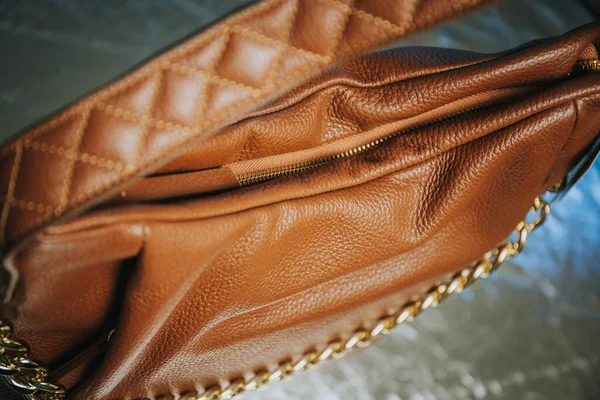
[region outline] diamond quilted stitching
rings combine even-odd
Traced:
[[[72,175],[67,205],[81,201],[85,201],[89,195],[97,190],[109,181],[116,180],[122,172],[117,168],[100,168],[96,165],[88,163],[79,162],[75,163]]]
[[[259,41],[258,38],[242,33],[245,31],[237,31],[232,33],[229,42],[215,71],[222,77],[251,87],[260,88],[265,82],[269,76],[272,67],[276,61],[280,51],[281,50],[271,43],[264,43]],[[247,61],[251,59],[251,64]]]
[[[78,155],[78,151],[80,146],[81,140],[85,134],[89,122],[90,113],[92,108],[88,106],[89,107],[84,108],[83,117],[77,127],[75,136],[72,147],[69,150],[67,155],[68,163],[65,173],[65,178],[62,185],[61,192],[59,209],[57,209],[57,212],[62,212],[68,206],[68,199],[71,187],[73,170],[75,168]]]
[[[153,112],[153,116],[158,119],[172,122],[183,125],[192,125],[196,123],[198,119],[198,112],[201,108],[201,106],[206,100],[206,78],[197,73],[183,74],[172,71],[165,71],[160,88],[157,94],[156,100]]]
[[[293,0],[289,1],[281,1],[278,3],[273,3],[272,7],[262,11],[259,18],[253,18],[238,25],[276,40],[287,42],[289,34],[283,27],[288,26],[291,21],[295,18],[298,6],[298,0]]]
[[[188,137],[192,134],[192,130],[189,128],[182,128],[162,126],[160,127],[153,127],[149,128],[144,147],[141,153],[142,155],[142,159],[150,158],[157,155],[167,147],[175,143],[180,142]]]
[[[152,97],[154,89],[157,83],[155,79],[144,79],[137,84],[118,92],[113,98],[105,99],[105,103],[136,112],[140,114],[146,114],[150,112],[152,105]]]
[[[291,44],[302,49],[316,53],[324,56],[330,55],[337,46],[339,38],[340,31],[344,29],[347,18],[347,13],[340,8],[324,3],[319,0],[300,0],[299,9],[296,19],[295,28],[290,38]]]
[[[210,100],[207,105],[205,113],[205,121],[211,121],[215,119],[220,115],[239,104],[249,100],[250,98],[255,97],[256,93],[242,90],[238,88],[230,86],[212,85],[209,91]]]
[[[276,86],[288,79],[290,75],[298,71],[299,68],[306,67],[312,67],[316,69],[325,64],[327,60],[317,55],[308,52],[295,50],[297,49],[289,48],[284,52],[274,78],[274,81]]]
[[[220,59],[229,39],[228,35],[219,37],[202,45],[198,48],[191,51],[181,58],[177,57],[173,60],[191,66],[207,72],[211,72]]]
[[[246,13],[222,23],[219,29],[213,29],[191,40],[116,84],[112,85],[43,125],[41,129],[63,125],[71,117],[79,116],[79,120],[89,109],[93,109],[89,128],[84,133],[80,150],[77,145],[77,136],[67,129],[63,139],[58,128],[38,134],[38,128],[2,150],[0,165],[4,171],[15,157],[15,151],[44,173],[36,175],[30,166],[25,169],[23,175],[16,173],[15,200],[7,190],[7,174],[0,174],[0,194],[13,199],[4,206],[0,229],[6,222],[10,241],[27,231],[62,214],[65,197],[69,197],[70,207],[74,207],[101,193],[119,180],[159,159],[174,148],[203,133],[220,127],[231,118],[241,115],[253,105],[254,99],[265,100],[276,90],[287,87],[341,58],[384,43],[393,37],[399,37],[411,29],[434,23],[483,2],[476,0],[457,0],[435,1],[404,0],[395,9],[390,2],[363,0],[267,0]],[[191,114],[195,117],[195,128],[178,126],[172,122],[153,119],[158,83],[154,78],[175,67],[174,62],[187,66],[188,70],[175,71],[184,75],[199,71],[207,83],[193,94],[199,98],[197,111],[175,107],[174,117],[188,120]],[[26,185],[33,187],[31,199],[18,199],[18,195],[28,194],[25,190]],[[41,194],[55,205],[35,204],[34,199],[41,199]],[[53,210],[60,195],[64,196],[62,206]],[[255,57],[255,53],[263,53],[265,57]],[[74,186],[70,193],[71,176]],[[14,213],[5,212],[13,207]]]
[[[349,16],[345,32],[339,43],[338,51],[347,54],[351,54],[358,49],[365,47],[365,37],[374,42],[384,42],[390,39],[390,34],[384,25],[373,23],[373,19],[361,17],[355,14]]]
[[[414,16],[414,12],[421,2],[421,0],[406,0],[399,2],[396,7],[390,7],[383,2],[368,0],[357,0],[355,8],[360,10],[380,19],[380,23],[385,24],[393,24],[400,27],[406,27],[412,20]]]
[[[444,10],[440,10],[439,4],[435,1],[427,0],[420,0],[416,6],[415,10],[417,10],[413,15],[415,23],[418,26],[424,23],[427,24],[432,24],[439,20],[442,17],[448,18],[454,13],[459,13],[466,7],[477,5],[478,1],[476,0],[446,0]]]
[[[32,140],[25,140],[25,147],[34,149],[39,151],[41,142],[50,145],[52,145],[57,148],[70,149],[76,144],[78,133],[78,129],[81,119],[73,118],[58,126],[44,132]],[[43,148],[49,147],[48,145]]]
[[[130,121],[112,116],[107,115],[105,111],[97,110],[93,110],[90,115],[88,124],[79,149],[83,153],[88,153],[94,155],[82,160],[85,162],[99,158],[106,159],[127,164],[134,162],[139,144],[142,140],[143,136],[143,128],[141,122]],[[110,109],[110,105],[105,108]]]
[[[44,144],[40,146],[41,151],[37,151],[30,148],[24,148],[23,151],[21,165],[19,172],[19,178],[16,183],[14,197],[28,202],[48,204],[57,207],[60,203],[61,190],[65,179],[69,160],[63,156],[67,153],[63,149],[59,154],[58,148],[53,145]],[[35,185],[30,184],[35,181]]]

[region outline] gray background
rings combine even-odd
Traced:
[[[596,166],[555,208],[553,215],[544,227],[532,235],[530,245],[524,253],[488,280],[445,302],[440,308],[429,310],[414,322],[404,326],[372,347],[247,396],[246,400],[345,399],[419,400],[430,399],[600,399],[600,227],[600,166]],[[135,1],[113,0],[0,0],[0,138],[5,139],[21,128],[126,70],[155,51],[248,1],[142,0]],[[542,1],[509,0],[500,5],[400,43],[464,48],[484,52],[499,51],[536,38],[560,34],[593,19],[579,2],[566,0]]]

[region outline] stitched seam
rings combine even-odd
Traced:
[[[147,118],[151,118],[155,107],[156,107],[160,92],[163,85],[164,75],[164,71],[160,68],[158,68],[152,83],[152,88],[150,96],[150,102],[147,111],[141,119],[140,117],[141,123],[142,131],[139,139],[134,160],[134,164],[141,160],[148,133],[149,133],[149,127],[147,122]]]
[[[295,25],[298,12],[299,12],[299,2],[294,0],[293,6],[293,10],[291,14],[288,21],[285,21],[286,30],[284,36],[284,42],[289,44],[291,39],[293,29]],[[285,49],[280,48],[278,56],[274,63],[275,64],[270,70],[265,80],[265,85],[270,85],[274,84],[275,77],[286,53]],[[252,131],[246,141],[241,151],[237,153],[234,157],[234,159],[238,159],[239,155],[244,153],[255,137],[255,133],[256,132]]]
[[[20,144],[27,141],[35,138],[46,133],[51,130],[59,127],[63,124],[69,121],[69,119],[78,114],[81,111],[78,109],[71,109],[73,110],[68,110],[62,115],[56,117],[45,124],[24,135],[17,140],[1,150],[0,154],[0,158],[4,158],[8,156],[13,153]]]
[[[209,97],[212,93],[210,84],[209,86],[210,81],[207,81],[202,91],[203,96],[197,110],[198,114],[196,121],[201,124],[206,115],[207,114],[210,102],[209,101]],[[231,30],[226,28],[225,33],[225,37],[222,45],[217,56],[213,62],[210,66],[210,71],[211,75],[217,77],[222,78],[216,74],[216,70],[220,64],[224,56],[231,38]],[[244,85],[242,86],[248,90],[252,90],[254,89]],[[222,84],[220,78],[217,82],[212,82],[215,83]]]
[[[6,157],[14,151],[19,142],[28,140],[32,140],[47,133],[51,130],[58,128],[63,124],[67,123],[71,118],[76,117],[86,107],[90,104],[94,105],[103,101],[103,99],[112,97],[116,94],[121,93],[134,86],[145,81],[155,71],[149,67],[157,67],[153,65],[146,65],[122,79],[99,91],[90,95],[57,115],[26,133],[0,151],[0,158]],[[158,56],[158,60],[164,56]]]
[[[36,141],[30,141],[28,138],[23,144],[25,149],[29,149],[41,152],[55,155],[68,160],[74,159],[85,164],[96,165],[110,170],[114,169],[120,171],[132,166],[132,164],[125,164],[101,157],[88,153],[78,153],[73,151],[73,149],[65,149],[64,147],[52,145],[44,142]]]
[[[395,24],[390,21],[374,15],[365,11],[348,5],[337,0],[318,0],[319,2],[332,5],[344,10],[346,10],[351,14],[372,23],[376,26],[383,28],[387,34],[390,30],[393,32],[402,34],[410,24],[408,21],[404,22],[400,25]],[[407,12],[407,16],[411,16],[411,21],[414,17],[414,6],[413,9]]]
[[[337,52],[343,38],[346,30],[349,24],[349,19],[353,12],[352,7],[345,5],[347,4],[340,3],[334,0],[317,0],[323,4],[331,3],[339,8],[344,14],[344,18],[342,22],[341,26],[335,36],[334,43],[332,47],[330,52],[330,56],[334,56]]]
[[[499,131],[511,128],[543,113],[558,109],[568,103],[562,103],[537,111],[532,114],[526,114],[522,115],[516,120],[482,135],[453,145],[449,148],[445,150],[435,150],[430,154],[420,160],[409,163],[393,171],[383,173],[383,174],[374,178],[370,178],[363,182],[350,184],[349,186],[340,187],[335,189],[325,189],[320,192],[287,199],[272,201],[274,202],[252,206],[240,211],[247,211],[266,206],[323,194],[339,190],[343,190],[358,186],[390,175],[399,171],[406,171],[417,168],[428,162],[444,157],[449,152],[461,149],[465,146],[492,136]],[[185,217],[172,219],[165,218],[153,219],[148,219],[149,222],[175,222],[193,220],[197,217]],[[221,217],[229,214],[227,213],[212,216],[208,218]],[[417,130],[431,128],[427,125],[421,127],[417,127]],[[124,222],[130,223],[134,220],[126,220],[125,218]],[[342,160],[352,160],[349,158],[339,159]],[[485,107],[479,111],[486,109]]]
[[[15,150],[15,157],[13,163],[9,180],[8,188],[6,197],[3,204],[2,210],[2,214],[0,218],[0,243],[4,243],[5,230],[8,219],[8,216],[10,212],[11,202],[14,197],[14,193],[18,175],[22,159],[23,146],[20,143]]]
[[[127,109],[102,102],[96,105],[96,109],[100,110],[119,119],[122,119],[126,121],[131,122],[147,124],[148,127],[161,129],[165,128],[171,130],[181,130],[190,133],[195,129],[194,127],[154,118],[150,116],[141,114]]]
[[[71,189],[72,179],[76,163],[75,157],[70,157],[69,159],[64,181],[63,182],[59,205],[54,213],[59,214],[67,207],[68,197]],[[80,147],[82,141],[85,134],[86,128],[90,120],[91,114],[91,105],[85,112],[82,120],[76,134],[75,142],[72,148],[68,150],[71,154],[77,153]]]
[[[295,25],[296,20],[299,9],[299,4],[297,0],[294,3],[293,11],[285,22],[285,33],[283,37],[283,41],[279,43],[283,43],[277,46],[278,50],[278,54],[276,59],[272,64],[263,83],[263,87],[269,87],[273,84],[276,75],[289,47],[285,46],[291,46],[290,41],[293,29]]]
[[[20,199],[13,197],[9,199],[8,196],[0,196],[0,198],[4,200],[9,202],[10,206],[16,207],[24,211],[35,211],[39,213],[46,212],[54,212],[54,206],[52,205],[41,203],[36,203],[32,201],[28,201]]]
[[[135,173],[156,162],[171,151],[175,147],[183,147],[188,144],[191,140],[208,130],[211,124],[228,119],[239,109],[243,109],[255,99],[251,98],[245,101],[241,101],[236,108],[217,116],[205,124],[192,131],[192,135],[181,142],[170,146],[157,155],[147,160],[132,168],[131,173],[120,176],[81,196],[75,201],[71,201],[71,206],[74,207],[84,202],[110,187],[117,185],[129,178]],[[285,79],[284,82],[290,82],[314,69],[314,65],[308,65]],[[17,236],[33,228],[48,221],[48,218],[42,218],[29,224],[18,232]],[[380,39],[367,39],[362,41],[359,47],[359,51],[366,45],[379,40]],[[268,38],[263,35],[257,34],[261,37],[270,41],[277,42],[273,39]],[[323,57],[328,63],[332,57]],[[263,93],[269,88],[264,88],[260,91]],[[352,53],[350,49],[344,53]],[[314,53],[306,52],[312,54]]]
[[[177,48],[158,57],[151,63],[143,66],[132,74],[96,93],[92,94],[53,119],[25,134],[15,142],[0,152],[0,157],[4,157],[14,151],[19,141],[26,139],[33,139],[58,126],[69,118],[81,112],[81,109],[91,103],[103,100],[125,90],[147,79],[166,63],[170,63],[173,59],[187,55],[208,42],[223,30],[227,30],[239,33],[246,37],[255,39],[264,44],[272,44],[280,43],[284,45],[285,49],[313,56],[327,62],[331,61],[330,57],[324,56],[286,44],[249,29],[236,25],[233,21],[238,21],[246,17],[251,17],[250,12],[259,14],[265,8],[271,7],[273,3],[281,0],[268,0],[254,8],[240,13],[228,25],[215,27],[215,31],[206,32],[198,37],[198,43],[193,39]],[[216,75],[216,79],[226,79]],[[263,88],[254,90],[263,92]]]
[[[293,52],[307,55],[312,56],[318,59],[330,61],[331,57],[326,55],[322,55],[311,51],[296,47],[290,44],[281,41],[276,39],[271,38],[260,33],[241,26],[236,25],[231,27],[232,32],[236,33],[241,34],[246,37],[253,39],[262,44],[275,46],[279,47],[283,50],[288,50]]]
[[[163,158],[175,148],[180,147],[184,147],[197,137],[212,128],[212,125],[230,119],[232,115],[238,112],[238,108],[232,109],[223,114],[218,115],[204,124],[191,131],[191,135],[180,142],[172,145],[168,147],[160,153],[137,165],[125,169],[125,174],[116,177],[93,189],[86,193],[79,195],[78,198],[71,201],[69,205],[73,208],[100,194],[105,190],[113,186],[115,186],[131,178],[138,172]],[[43,218],[39,218],[32,222],[26,225],[23,229],[19,230],[15,236],[19,236],[33,228],[48,222],[51,216],[47,216]],[[288,77],[288,81],[292,81],[299,77],[304,76],[315,68],[313,65],[309,65]],[[239,109],[243,109],[254,101],[253,97],[239,103]]]
[[[175,49],[172,53],[167,53],[157,59],[158,66],[149,64],[143,67],[135,73],[110,87],[108,87],[101,93],[95,93],[71,109],[67,110],[61,115],[25,135],[0,153],[1,158],[13,152],[19,141],[27,139],[32,139],[41,135],[54,128],[58,127],[70,117],[79,113],[83,103],[92,103],[95,101],[102,101],[101,98],[112,97],[116,93],[121,92],[137,84],[146,79],[160,68],[171,63],[170,59],[189,54],[210,40],[218,31],[212,35],[199,43],[189,43],[189,48],[183,48],[184,44],[181,49]],[[268,37],[262,34],[240,26],[235,25],[233,26],[226,26],[220,29],[238,33],[243,36],[255,39],[263,44],[272,45],[280,44],[283,49],[306,54],[311,55],[322,61],[329,62],[331,57],[317,54]],[[233,84],[249,87],[240,83],[216,75],[209,79],[222,83],[229,82]],[[264,7],[260,7],[260,11],[267,6],[271,7],[272,3],[276,3],[281,0],[262,3]],[[252,90],[261,93],[265,92],[264,87],[260,89],[252,88]],[[226,46],[223,47],[222,54],[226,50]]]
[[[290,44],[292,33],[294,29],[297,18],[297,17],[299,10],[299,3],[298,1],[294,1],[293,10],[289,17],[289,19],[285,23],[286,28],[286,32],[284,36],[284,43]]]
[[[243,89],[249,92],[258,92],[259,89],[249,86],[245,84],[222,77],[216,74],[212,74],[198,68],[189,65],[178,63],[172,63],[169,69],[170,71],[184,75],[188,75],[197,74],[201,75],[205,78],[207,82],[215,83],[221,86],[239,89]]]
[[[125,173],[80,196],[70,202],[70,206],[74,207],[101,193],[101,192],[130,178],[136,173],[163,158],[175,148],[184,148],[190,141],[214,127],[217,123],[229,120],[233,115],[246,108],[253,102],[258,95],[268,93],[274,89],[269,86],[261,88],[257,95],[245,100],[241,100],[232,108],[193,130],[191,136],[183,139],[179,142],[165,148],[161,152],[131,168],[125,168]],[[138,72],[133,74],[103,91],[92,96],[83,102],[87,103],[97,101],[119,92],[121,88],[139,80],[155,71],[162,61],[167,61],[192,49],[197,47],[198,43],[190,43],[190,47],[167,53],[159,58],[153,63],[141,68]],[[224,28],[206,32],[206,36],[212,37],[227,28],[237,32],[244,32],[257,39],[276,44],[281,42],[267,37],[259,33],[235,25],[246,18],[250,18],[264,8],[273,3],[265,0],[264,7],[258,6],[240,14],[238,18],[234,17]],[[300,77],[304,78],[317,72],[314,64],[299,69],[294,73],[282,79],[282,83],[276,83],[286,85]],[[338,54],[339,59],[363,50],[365,46],[381,42],[379,38],[362,40],[356,50],[350,48]],[[442,12],[424,21],[412,19],[415,26],[412,30],[435,22],[444,17],[449,13]],[[294,48],[288,45],[286,48],[315,56],[317,60],[326,64],[332,61],[332,57],[319,55],[305,50]],[[14,237],[19,236],[33,227],[48,222],[49,218],[43,218],[30,223],[23,229],[18,230]],[[84,104],[78,104],[56,119],[64,118],[80,111]],[[379,17],[373,17],[374,23],[383,23]],[[197,42],[204,43],[209,40],[201,37]],[[364,12],[360,15],[371,16]]]

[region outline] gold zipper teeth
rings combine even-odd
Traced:
[[[407,130],[395,132],[389,135],[360,146],[316,160],[306,162],[284,167],[275,168],[261,172],[244,174],[237,177],[238,182],[240,186],[245,186],[262,182],[286,175],[302,172],[327,162],[341,159],[351,157],[373,148],[401,134],[417,128],[413,128]],[[600,71],[600,60],[581,60],[576,62],[568,75],[569,77],[574,72]],[[430,124],[445,121],[453,120],[464,115],[477,110],[477,108],[471,108],[457,114],[431,121]]]
[[[578,60],[569,72],[567,77],[570,77],[575,74],[587,72],[600,72],[600,60]]]
[[[577,68],[582,71],[600,71],[600,60],[581,60],[576,63],[576,68]]]
[[[275,168],[257,173],[251,173],[239,175],[237,179],[240,186],[245,186],[262,182],[286,175],[302,172],[328,162],[346,158],[360,154],[402,134],[408,132],[423,126],[420,126],[409,129],[395,132],[382,138],[377,139],[365,144],[339,153],[334,154],[315,160],[297,164],[282,168]],[[474,111],[478,108],[470,108],[456,115],[438,119],[431,121],[430,124],[438,122],[442,120],[447,121],[453,120]]]

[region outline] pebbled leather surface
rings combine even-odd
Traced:
[[[435,107],[456,95],[461,83],[475,91],[513,87],[529,89],[516,102],[494,105],[447,122],[439,122],[410,131],[371,151],[299,174],[219,195],[164,204],[114,206],[51,229],[37,239],[17,260],[24,281],[10,316],[32,343],[50,342],[48,328],[26,313],[39,311],[48,297],[28,289],[36,283],[36,270],[54,260],[61,260],[61,267],[45,272],[44,278],[83,283],[95,280],[77,278],[73,273],[91,273],[137,255],[137,262],[120,265],[129,277],[118,329],[107,358],[96,375],[76,388],[75,398],[147,396],[194,389],[195,385],[209,385],[281,359],[375,317],[384,310],[475,259],[504,238],[524,214],[534,196],[567,171],[576,157],[597,134],[596,122],[600,77],[592,75],[563,80],[573,63],[599,38],[599,27],[591,26],[567,37],[497,57],[472,66],[389,84],[389,77],[403,65],[376,56],[353,64],[355,71],[370,60],[379,73],[369,79],[382,81],[390,94],[406,92],[406,85],[421,89],[412,93],[427,93],[426,88],[435,87],[437,96],[416,96],[385,103],[400,118]],[[58,306],[67,325],[53,327],[76,339],[91,322],[79,322],[75,307],[72,313]],[[94,315],[100,324],[111,296],[110,288],[97,296]],[[377,91],[366,91],[357,99],[368,105],[381,99]],[[48,361],[59,356],[60,348],[42,355]],[[70,292],[63,302],[80,295]],[[362,113],[355,118],[369,122]],[[51,322],[52,310],[45,310]]]
[[[441,308],[430,310],[415,321],[367,349],[256,393],[248,395],[248,399],[353,399],[454,399],[477,398],[504,399],[593,399],[600,396],[598,373],[598,307],[597,228],[599,175],[597,167],[555,207],[551,218],[542,229],[534,234],[525,252],[488,281],[475,285],[459,297],[448,300]],[[184,15],[182,10],[194,10],[192,1],[156,5],[149,1],[145,10],[146,20],[137,20],[131,10],[137,8],[105,3],[106,14],[77,2],[77,14],[85,23],[62,24],[72,11],[68,2],[61,2],[58,10],[50,7],[53,3],[45,2],[27,13],[6,12],[4,17],[16,31],[3,31],[8,50],[16,42],[23,51],[44,58],[46,49],[51,48],[53,57],[66,52],[70,61],[81,60],[75,70],[56,58],[43,59],[44,69],[38,69],[20,53],[12,60],[16,68],[5,71],[0,82],[4,91],[0,97],[4,136],[15,126],[34,119],[36,114],[52,108],[51,102],[64,102],[78,92],[117,72],[160,40],[171,40],[196,23],[201,14]],[[583,20],[580,5],[548,1],[523,4],[510,1],[459,23],[424,35],[408,42],[464,47],[486,51],[561,32]],[[52,19],[36,19],[44,8],[52,11]],[[107,52],[107,45],[117,45],[128,50],[118,53]],[[67,76],[70,84],[59,91],[50,89],[62,81]],[[113,42],[107,42],[125,28],[129,34]],[[111,18],[124,22],[105,26],[101,22]],[[84,38],[92,33],[95,37],[84,43]],[[78,32],[68,37],[64,32]],[[44,97],[36,95],[43,89]],[[75,36],[80,42],[72,43]]]
[[[478,0],[413,0],[376,2],[331,0],[266,0],[237,14],[169,51],[115,83],[85,98],[32,129],[24,132],[0,151],[0,195],[3,199],[0,221],[0,243],[10,246],[39,227],[98,202],[109,193],[133,178],[155,170],[195,141],[214,133],[243,114],[341,60],[439,22],[482,3]]]

